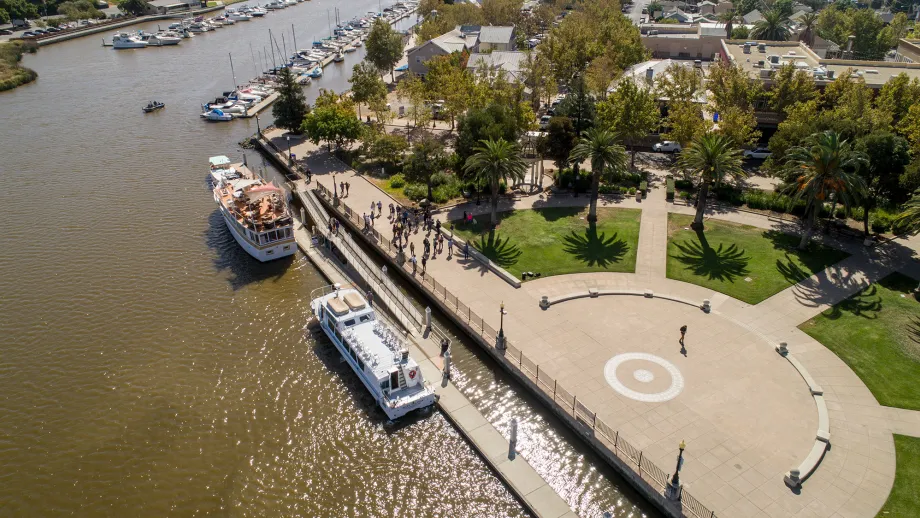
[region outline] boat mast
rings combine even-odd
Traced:
[[[331,22],[330,17],[330,13],[328,9],[327,10],[327,22],[329,30],[329,34],[330,40],[332,37]]]
[[[233,85],[232,90],[235,90],[237,87],[237,81],[235,75],[235,73],[232,61],[232,54],[228,53],[230,60],[231,71],[233,79]]]
[[[296,35],[294,27],[294,25],[292,22],[292,34],[294,47],[294,51],[295,53],[298,51],[296,41]]]
[[[285,60],[289,59],[288,54],[286,49],[286,45],[285,36],[283,32],[282,34],[282,42],[284,49],[284,53],[283,55]],[[287,61],[285,61],[285,64],[287,64]]]
[[[272,49],[272,60],[273,68],[275,68],[278,66],[275,64],[274,47],[272,45],[273,39],[271,34],[271,30],[269,29],[270,46]]]
[[[251,57],[253,61],[253,65],[255,69],[259,65],[256,61],[254,52],[252,46],[251,42],[250,41],[249,45],[251,53]],[[257,76],[261,76],[261,71],[257,70]]]

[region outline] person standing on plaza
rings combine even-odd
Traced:
[[[415,254],[412,254],[410,260],[412,264],[413,271],[413,275],[415,275],[417,270],[417,260]]]
[[[381,217],[382,215],[382,203],[383,202],[379,201],[377,203],[377,211],[378,217]]]
[[[350,182],[345,182],[345,183],[346,198],[349,193],[350,193]]]
[[[467,260],[469,259],[470,253],[469,246],[469,242],[466,242],[464,245],[464,259]]]
[[[448,240],[448,259],[452,258],[453,240],[451,236]]]
[[[423,277],[425,275],[427,266],[427,255],[423,255],[422,260],[422,267],[423,265],[422,273]]]
[[[680,329],[680,337],[679,342],[681,346],[682,350],[685,346],[685,336],[688,329],[688,325],[683,325]]]

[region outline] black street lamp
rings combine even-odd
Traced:
[[[505,313],[503,300],[500,305],[500,328],[499,333],[497,338],[497,342],[496,346],[500,349],[505,349],[505,338],[503,330],[503,318]]]
[[[256,115],[257,129],[257,134],[260,138],[262,135],[260,125],[260,121],[258,115]]]
[[[682,456],[686,446],[686,445],[683,439],[679,445],[679,454],[675,471],[671,481],[671,484],[674,488],[678,488],[680,484],[679,481],[679,472],[682,466]]]
[[[288,148],[288,155],[289,165],[293,165],[293,158],[291,150],[291,145],[290,141],[291,139],[289,135],[285,137],[287,142]]]

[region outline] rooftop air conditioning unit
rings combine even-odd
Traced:
[[[759,67],[760,68],[768,68],[764,60],[758,60],[755,66]]]
[[[835,76],[835,71],[833,70],[827,70],[827,78],[831,80],[833,80]]]
[[[768,61],[773,64],[779,64],[780,60],[780,56],[776,55],[772,55],[768,56]]]
[[[743,53],[746,54],[750,54],[751,52],[751,48],[750,44],[745,43],[743,49]]]
[[[766,79],[772,77],[773,72],[770,68],[767,68],[760,70],[760,78],[762,79]]]

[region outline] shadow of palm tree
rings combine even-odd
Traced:
[[[878,318],[878,313],[882,308],[882,302],[881,297],[877,293],[877,287],[873,284],[861,292],[835,305],[823,313],[823,316],[830,319],[837,319],[845,312],[868,319],[874,319]]]
[[[914,317],[908,325],[908,329],[909,337],[914,343],[920,344],[920,318]]]
[[[580,261],[585,263],[589,266],[598,266],[605,269],[609,264],[619,262],[630,248],[624,240],[618,238],[617,232],[608,238],[603,233],[598,236],[596,226],[592,221],[582,235],[573,230],[570,235],[564,238],[565,244],[564,251],[574,256]]]
[[[541,216],[547,221],[551,222],[556,220],[575,217],[585,209],[581,206],[575,206],[573,207],[556,207],[542,208],[536,211],[537,214]]]
[[[736,277],[746,275],[749,271],[747,266],[751,258],[745,256],[745,251],[733,243],[727,247],[721,244],[715,249],[710,247],[703,231],[697,231],[698,242],[674,242],[681,255],[672,256],[693,271],[695,275],[706,277],[711,280],[721,280],[733,282]]]
[[[789,254],[785,254],[785,260],[781,259],[777,259],[776,264],[777,269],[790,284],[795,284],[811,276],[810,272],[803,269],[790,258]]]
[[[522,252],[517,245],[509,243],[510,238],[501,239],[495,231],[491,231],[486,235],[482,235],[477,247],[481,253],[503,268],[516,264]]]

